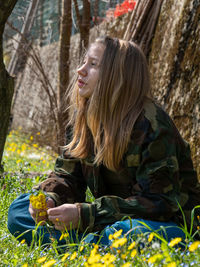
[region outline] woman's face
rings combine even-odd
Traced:
[[[95,44],[92,44],[87,53],[84,59],[83,64],[77,71],[78,73],[78,83],[77,81],[80,96],[87,98],[91,97],[92,94],[95,87],[96,86],[99,75],[99,71],[100,65],[105,48],[106,47],[102,44],[98,43],[93,43]]]

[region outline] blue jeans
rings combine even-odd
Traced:
[[[85,236],[82,234],[76,234],[75,231],[70,233],[74,243],[78,243],[84,237],[84,242],[91,243],[99,243],[103,245],[110,245],[109,235],[114,233],[116,231],[122,229],[122,234],[127,234],[132,237],[141,233],[148,233],[156,231],[166,239],[170,240],[176,237],[180,237],[184,239],[185,235],[183,231],[173,222],[163,222],[153,221],[141,219],[129,219],[131,220],[118,221],[111,225],[105,227],[101,233],[91,233]],[[23,194],[14,200],[9,209],[8,214],[8,223],[7,225],[10,232],[20,241],[24,239],[30,245],[33,239],[33,230],[35,234],[34,236],[35,240],[40,240],[41,244],[46,244],[51,243],[51,238],[55,238],[58,242],[59,245],[65,244],[64,240],[59,241],[60,235],[61,237],[61,232],[52,227],[53,228],[48,228],[45,226],[41,226],[36,228],[35,223],[30,214],[28,210],[29,204],[29,198],[30,194]]]

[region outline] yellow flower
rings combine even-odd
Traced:
[[[23,244],[26,242],[24,238],[20,243]]]
[[[178,237],[176,238],[174,238],[174,239],[170,241],[169,246],[172,247],[173,247],[182,241],[182,238]]]
[[[59,239],[60,242],[62,239],[63,239],[68,237],[69,235],[69,233],[65,233],[63,232]]]
[[[33,136],[30,136],[30,140],[33,140]]]
[[[170,262],[170,263],[165,266],[168,267],[176,267],[176,265],[177,267],[176,262]]]
[[[191,252],[195,251],[199,246],[200,245],[200,241],[196,241],[194,242],[190,245],[189,250]]]
[[[98,244],[94,244],[94,247],[97,251],[99,247]]]
[[[44,267],[49,267],[55,264],[56,262],[57,261],[53,259],[51,260],[50,260],[41,266]]]
[[[111,254],[109,253],[108,253],[103,256],[102,257],[102,261],[106,261],[110,258]]]
[[[38,195],[38,201],[42,202],[46,200],[44,199],[46,199],[44,194],[40,192]]]
[[[26,150],[26,144],[23,143],[21,147],[21,150],[24,151]]]
[[[40,213],[39,211],[39,216],[46,216],[47,214],[47,212],[45,211],[41,211]]]
[[[45,197],[44,193],[40,192],[37,196],[33,195],[30,195],[30,203],[32,204],[33,208],[38,209],[45,209],[43,210],[47,209],[46,201],[46,197]]]
[[[135,248],[131,253],[131,257],[135,257],[137,253],[137,250]]]
[[[41,203],[37,202],[35,204],[35,209],[42,209],[42,207]]]
[[[123,230],[121,228],[120,230],[116,232],[113,234],[113,238],[116,239],[121,236]]]
[[[136,242],[135,241],[133,242],[129,245],[128,250],[129,250],[133,249],[136,245]]]
[[[103,261],[105,265],[108,265],[115,261],[116,257],[112,254],[108,253],[106,254],[103,256],[102,256],[101,260]]]
[[[79,248],[80,252],[83,251],[84,247],[85,246],[80,246],[80,250]]]
[[[75,259],[77,256],[77,252],[76,251],[71,255],[70,259],[71,261]]]
[[[48,257],[45,256],[40,258],[36,261],[39,263],[43,263],[46,259]]]
[[[113,239],[113,235],[111,233],[109,236],[109,240],[112,240]]]
[[[121,257],[124,261],[125,260],[127,256],[126,254],[122,254]]]
[[[21,266],[23,267],[28,267],[28,264],[26,263]]]
[[[84,264],[85,267],[103,267],[105,266],[101,263],[95,263],[91,265],[86,262]],[[108,266],[110,267],[116,267],[112,265],[112,264],[110,265]]]
[[[149,238],[148,236],[148,240],[149,244],[153,239],[154,235],[154,233],[150,233]]]
[[[70,254],[68,253],[64,253],[66,254],[62,257],[61,261],[64,262],[66,259]]]
[[[161,260],[163,257],[163,255],[161,254],[156,254],[154,255],[148,259],[148,263],[152,263],[152,264],[156,262],[157,260]]]
[[[34,142],[33,147],[38,148],[38,144],[35,144]]]
[[[117,248],[124,245],[127,241],[127,238],[123,237],[124,238],[121,238],[117,240],[116,240],[112,243],[112,247],[115,248]]]
[[[93,264],[98,262],[99,261],[101,257],[100,254],[94,254],[96,255],[89,256],[88,261],[86,261],[90,264]]]
[[[122,267],[127,267],[131,266],[131,263],[128,262],[124,264],[123,263]]]
[[[91,250],[90,255],[90,256],[94,256],[96,254],[97,250],[95,247]]]

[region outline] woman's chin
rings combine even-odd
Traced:
[[[80,88],[79,86],[79,94],[80,96],[85,98],[89,98],[91,95],[90,91],[86,90],[88,89]]]

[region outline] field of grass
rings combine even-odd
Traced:
[[[53,167],[56,156],[50,149],[39,147],[32,136],[26,137],[16,131],[12,131],[8,136],[4,153],[3,163],[4,171],[1,175],[0,182],[1,189],[0,194],[0,266],[41,266],[45,267],[54,266],[90,266],[94,267],[103,266],[121,266],[125,267],[132,266],[164,266],[168,267],[185,266],[200,266],[200,241],[194,241],[192,237],[187,231],[187,239],[183,240],[177,238],[168,242],[160,236],[155,233],[144,235],[139,235],[134,241],[121,236],[120,230],[114,234],[110,238],[112,242],[111,246],[103,247],[96,244],[86,244],[82,241],[78,243],[68,242],[69,238],[67,233],[63,233],[62,238],[66,239],[67,245],[62,252],[54,239],[50,245],[43,247],[38,243],[34,243],[29,247],[23,240],[19,242],[11,235],[7,229],[7,215],[9,206],[16,197],[25,192],[29,192],[35,184],[46,178],[49,170],[53,170]],[[87,198],[92,199],[91,194]]]

